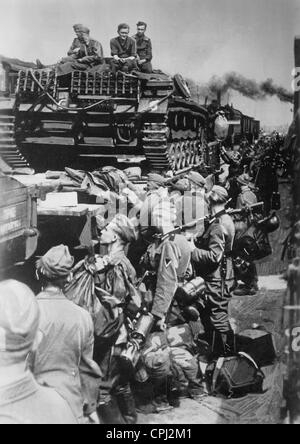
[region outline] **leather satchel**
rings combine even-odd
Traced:
[[[259,368],[254,360],[249,355],[240,352],[238,355],[230,357],[222,357],[207,366],[206,377],[208,391],[210,395],[228,398],[240,398],[252,393],[263,394],[263,384],[265,377],[264,373]]]

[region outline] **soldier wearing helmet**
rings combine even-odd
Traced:
[[[196,271],[197,275],[202,277],[206,283],[206,297],[204,311],[200,306],[201,317],[205,330],[205,339],[211,347],[214,355],[224,355],[232,353],[234,349],[234,335],[229,320],[228,311],[229,303],[234,282],[234,277],[232,260],[230,254],[232,250],[235,233],[235,227],[232,219],[228,214],[224,214],[212,220],[209,224],[204,234],[195,243],[196,247],[192,253],[192,258]],[[207,196],[209,211],[212,217],[222,213],[225,209],[228,198],[227,190],[219,186],[214,186],[212,190]]]

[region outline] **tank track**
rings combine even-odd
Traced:
[[[26,168],[30,168],[29,164],[20,151],[17,146],[15,135],[15,117],[12,109],[0,109],[0,156],[5,163],[12,169],[14,170]]]
[[[166,123],[144,123],[142,130],[142,144],[145,156],[153,169],[157,171],[170,170],[174,172],[181,170],[186,167],[199,164],[203,159],[204,150],[203,143],[199,138],[189,139],[183,139],[173,140],[170,136],[170,129]]]

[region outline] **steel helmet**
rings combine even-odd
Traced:
[[[267,233],[272,233],[276,231],[280,226],[280,221],[276,213],[274,211],[270,216],[264,219],[258,223],[259,227],[264,231]]]

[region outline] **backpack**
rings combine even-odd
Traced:
[[[250,262],[263,259],[272,254],[272,249],[267,233],[266,233],[257,227],[253,225],[251,225],[244,234],[242,234],[239,238],[235,239],[233,250],[234,256],[238,256],[245,260]]]
[[[206,378],[209,394],[215,396],[219,396],[227,398],[240,398],[252,393],[261,394],[263,393],[263,384],[265,377],[264,373],[259,368],[253,359],[245,353],[240,352],[238,355],[230,357],[222,357],[208,365],[206,372]]]

